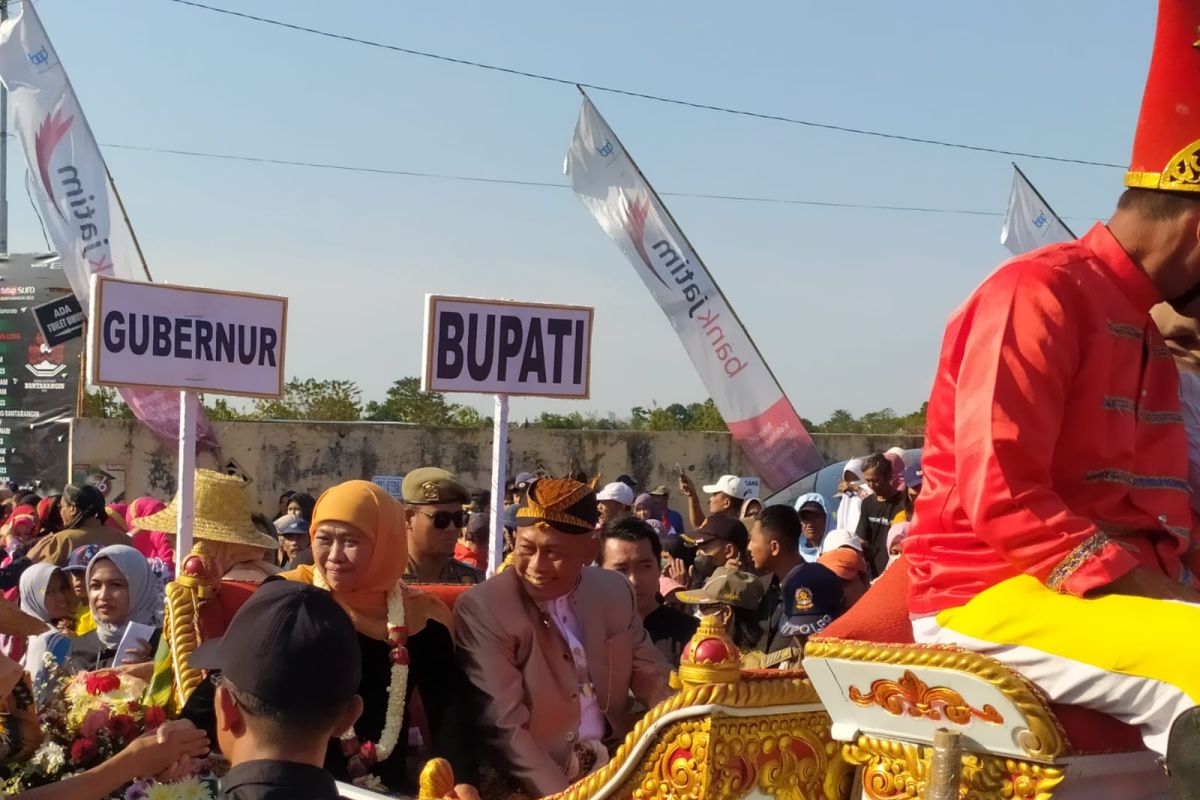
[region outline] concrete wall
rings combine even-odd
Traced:
[[[203,453],[197,463],[202,467],[240,470],[248,479],[258,507],[273,508],[284,489],[306,490],[314,494],[341,480],[400,474],[419,466],[436,465],[451,470],[472,487],[486,488],[490,480],[491,430],[421,428],[406,425],[367,423],[232,422],[213,423],[222,446],[219,459]],[[509,474],[522,470],[561,474],[575,467],[611,480],[621,473],[630,473],[644,486],[677,484],[673,477],[676,462],[684,467],[698,485],[722,474],[753,474],[728,434],[619,431],[544,430],[511,428]],[[76,481],[90,469],[103,468],[116,491],[122,488],[127,499],[147,494],[167,499],[175,493],[176,445],[158,442],[144,426],[132,421],[84,418],[73,421],[70,459]],[[897,446],[920,447],[920,437],[871,437],[852,435],[814,436],[830,462]]]

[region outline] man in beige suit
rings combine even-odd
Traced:
[[[531,484],[517,516],[518,525],[512,567],[467,592],[455,604],[455,640],[467,675],[482,697],[481,729],[492,748],[495,761],[534,798],[557,793],[608,760],[607,746],[624,738],[632,723],[628,711],[630,693],[648,707],[668,697],[669,666],[646,634],[629,583],[621,575],[591,566],[599,551],[597,498],[587,485],[568,479],[541,479]]]

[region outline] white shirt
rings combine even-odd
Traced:
[[[589,670],[586,652],[584,647],[582,626],[573,609],[572,593],[549,602],[546,607],[549,615],[567,643],[579,684],[580,723],[577,735],[579,740],[603,740],[606,729],[604,717],[597,702]]]

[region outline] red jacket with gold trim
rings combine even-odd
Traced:
[[[922,615],[961,605],[992,585],[1021,574],[1033,575],[1054,590],[1079,596],[1108,584],[1141,563],[1187,583],[1195,556],[1187,474],[1187,440],[1181,417],[1177,368],[1148,312],[1160,298],[1152,282],[1100,223],[1079,241],[1047,247],[1005,263],[949,319],[928,410],[928,425],[922,462],[924,484],[905,551],[910,567],[909,611]]]

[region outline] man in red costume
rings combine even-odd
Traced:
[[[1021,671],[1057,702],[1088,706],[1141,727],[1147,746],[1166,757],[1175,793],[1200,798],[1200,662],[1200,594],[1190,588],[1200,570],[1200,539],[1189,503],[1187,447],[1175,364],[1148,312],[1162,299],[1189,317],[1200,312],[1200,0],[1160,0],[1158,31],[1126,191],[1108,225],[1098,224],[1078,241],[1050,246],[1008,262],[991,275],[949,319],[931,398],[923,465],[925,481],[905,551],[911,568],[910,610],[917,642],[959,645],[991,655]]]

